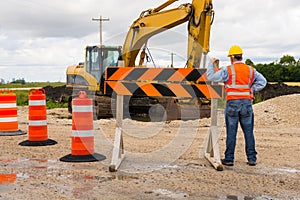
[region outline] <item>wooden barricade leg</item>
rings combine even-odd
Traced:
[[[112,155],[112,159],[111,163],[109,167],[109,171],[111,172],[115,172],[119,167],[125,156],[125,153],[123,143],[123,138],[122,134],[123,132],[122,128],[123,114],[123,104],[124,96],[122,95],[117,95],[116,106],[116,130],[115,134],[114,145]]]
[[[219,171],[222,171],[223,169],[220,158],[220,154],[218,140],[218,134],[217,119],[218,99],[211,99],[211,125],[208,135],[209,133],[208,139],[207,146],[203,148],[205,148],[205,157],[213,166],[213,167]]]
[[[204,145],[205,153],[205,158],[211,163],[213,167],[219,171],[223,171],[223,167],[220,158],[220,154],[218,140],[218,120],[218,99],[212,98],[211,101],[211,124],[209,132],[207,145],[206,148]],[[219,62],[215,62],[214,64],[214,68],[218,68]],[[204,63],[206,63],[207,55],[206,53],[204,56]],[[216,83],[212,83],[213,86]]]

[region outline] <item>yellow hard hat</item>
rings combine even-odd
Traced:
[[[228,57],[236,55],[240,55],[243,54],[243,51],[241,47],[237,45],[233,45],[229,50],[228,55]]]

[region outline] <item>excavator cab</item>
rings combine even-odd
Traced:
[[[94,77],[100,85],[100,92],[103,93],[104,89],[104,75],[105,69],[109,66],[117,66],[118,64],[118,60],[121,55],[121,47],[108,47],[101,45],[103,46],[88,46],[86,49],[86,72]]]
[[[99,81],[100,81],[101,77],[104,73],[105,69],[109,66],[117,66],[118,62],[118,58],[120,57],[121,53],[121,49],[117,47],[108,47],[100,46],[102,47],[96,46],[88,46],[86,49],[86,72],[91,74],[93,76]]]
[[[106,46],[103,45],[99,46],[87,46],[85,49],[85,62],[77,65],[69,66],[67,69],[67,88],[72,89],[86,89],[90,91],[98,91],[103,92],[103,87],[101,88],[102,84],[103,85],[105,69],[109,66],[117,66],[119,57],[121,56],[121,46]]]
[[[105,69],[109,66],[117,66],[119,57],[121,56],[121,46],[106,46],[103,45],[99,46],[86,46],[85,51],[84,63],[80,63],[77,65],[68,66],[66,71],[67,79],[66,87],[68,90],[72,90],[72,94],[68,99],[68,110],[71,114],[72,110],[72,99],[77,96],[79,91],[85,91],[91,97],[95,99],[95,110],[96,116],[107,117],[112,116],[110,106],[106,106],[98,105],[97,101],[102,102],[106,105],[110,105],[110,97],[105,96],[103,95],[104,91],[104,75]],[[107,110],[102,109],[101,116],[99,113],[99,107],[106,109]],[[100,94],[100,96],[95,96],[95,94]]]

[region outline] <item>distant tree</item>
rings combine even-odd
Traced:
[[[13,81],[10,83],[20,84],[24,85],[26,83],[24,79],[25,78],[19,79],[17,79],[13,78]]]
[[[254,67],[268,80],[266,81],[273,82],[281,82],[283,81],[281,73],[286,73],[281,67],[282,65],[271,62],[273,63],[265,64],[258,64]]]
[[[281,58],[280,59],[279,63],[286,66],[293,64],[297,63],[296,62],[295,58],[293,56],[287,55],[285,55]]]
[[[288,67],[287,65],[288,75],[288,79],[289,77],[288,81],[295,82],[300,82],[300,66],[298,65],[289,65]]]
[[[249,59],[246,59],[245,64],[249,65],[254,67],[255,66],[253,62]]]
[[[281,82],[289,81],[289,72],[286,66],[282,65],[276,65],[276,69],[274,71],[274,80],[272,81]]]
[[[254,66],[258,71],[264,75],[269,82],[300,82],[300,60],[296,61],[293,57],[285,56],[279,61],[281,62],[274,62],[267,64],[258,64]]]

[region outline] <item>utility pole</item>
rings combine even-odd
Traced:
[[[171,56],[171,68],[175,67],[173,65],[173,59],[174,53],[172,51]]]
[[[100,25],[100,46],[102,46],[102,22],[105,21],[109,21],[109,18],[102,18],[101,14],[99,18],[92,18],[92,21],[99,21]]]

